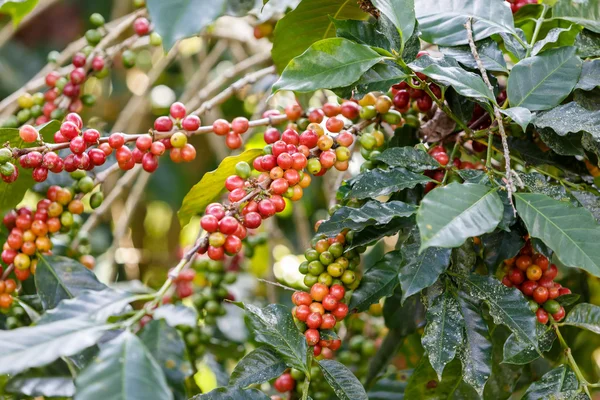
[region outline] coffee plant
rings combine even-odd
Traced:
[[[19,54],[51,31],[39,21],[56,17],[65,30],[78,25],[57,0],[1,0],[0,12],[7,17],[0,34],[7,62],[2,66],[0,112],[0,206],[3,212],[0,287],[0,388],[4,398],[259,400],[528,399],[594,399],[600,395],[600,10],[598,0],[146,0],[85,3],[85,28],[32,70]]]

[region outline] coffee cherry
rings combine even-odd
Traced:
[[[318,330],[316,329],[307,329],[305,333],[305,337],[309,346],[313,346],[317,345],[320,339],[320,335]]]
[[[173,127],[173,123],[171,119],[169,117],[165,116],[160,116],[162,117],[157,118],[154,123],[154,129],[160,132],[170,132]]]
[[[547,288],[542,286],[538,286],[533,292],[533,298],[538,304],[542,304],[548,300],[548,290]]]
[[[343,320],[347,315],[349,310],[347,305],[343,303],[338,303],[337,307],[336,308],[332,313],[335,318],[339,321]]]
[[[325,103],[327,104],[323,105],[322,109],[325,115],[330,118],[336,116],[341,113],[341,106],[337,104],[329,103]]]
[[[309,306],[312,302],[311,296],[308,293],[300,291],[296,291],[292,296],[292,300],[295,305],[299,306],[304,305]]]
[[[529,280],[524,282],[521,286],[521,290],[524,294],[528,296],[532,296],[534,291],[538,286],[537,282],[536,282],[532,280]]]
[[[32,176],[33,178],[36,182],[43,182],[47,179],[48,173],[48,169],[47,169],[43,167],[38,167],[33,170]]]
[[[527,268],[526,273],[528,279],[534,281],[536,281],[540,279],[542,275],[542,271],[540,267],[536,265],[532,265]]]
[[[226,141],[226,145],[231,149],[236,149],[240,148],[242,144],[242,140],[240,135],[234,132],[230,132],[232,133],[227,134]]]
[[[149,33],[150,29],[150,22],[144,17],[139,17],[134,21],[133,25],[134,31],[135,31],[137,35],[142,36],[146,35]]]
[[[125,141],[123,134],[119,133],[114,133],[109,136],[108,143],[112,149],[118,149],[124,145]]]
[[[546,271],[544,271],[542,276],[545,278],[548,278],[552,280],[555,279],[558,273],[558,269],[557,269],[556,265],[552,264]]]
[[[25,125],[20,128],[19,133],[20,138],[26,143],[32,143],[38,140],[39,134],[35,128],[33,126],[29,125]]]
[[[275,214],[276,213],[276,209],[274,203],[267,199],[263,199],[265,200],[261,200],[258,204],[258,211],[262,218],[267,218]]]
[[[251,229],[255,229],[259,227],[262,223],[262,219],[261,215],[257,212],[248,212],[244,217],[244,224],[247,228]]]
[[[242,242],[240,238],[235,235],[231,235],[226,238],[224,245],[225,252],[231,255],[232,255],[236,254],[240,252],[242,248]]]
[[[98,166],[100,166],[104,164],[106,160],[106,156],[104,152],[102,150],[95,148],[97,149],[91,149],[88,151],[88,155],[93,165]]]
[[[152,136],[144,134],[146,135],[142,135],[136,139],[136,146],[140,151],[145,152],[149,150],[152,145],[153,141],[152,140]]]
[[[309,315],[305,321],[308,328],[313,329],[318,329],[321,325],[323,321],[322,315],[320,313],[314,312],[310,314]]]
[[[181,156],[184,162],[188,162],[193,161],[196,157],[196,150],[194,146],[188,143],[181,148]]]
[[[549,319],[548,314],[543,308],[539,308],[536,312],[536,316],[539,323],[543,324],[547,324],[547,323]]]
[[[151,173],[155,171],[158,167],[158,157],[151,153],[146,153],[143,155],[142,162],[142,168],[147,172]]]
[[[295,308],[295,315],[297,319],[303,322],[306,321],[311,312],[308,306],[306,305],[300,305]]]
[[[103,70],[105,66],[105,62],[102,56],[95,56],[92,61],[92,69],[97,72],[98,72]]]
[[[98,143],[98,141],[100,137],[100,133],[95,129],[87,129],[83,134],[83,138],[85,142],[89,144],[93,144]]]
[[[335,327],[337,320],[332,314],[328,313],[324,314],[322,318],[324,320],[319,328],[323,330],[333,329]]]
[[[233,118],[231,125],[231,129],[234,133],[241,134],[242,134],[248,131],[249,127],[249,122],[247,118],[242,117],[238,117],[234,119]]]
[[[342,130],[344,126],[344,122],[336,117],[332,117],[328,119],[326,123],[326,127],[329,131],[333,133],[337,133],[341,131]]]
[[[317,108],[310,111],[308,118],[311,123],[316,123],[318,124],[322,122],[324,118],[324,112],[320,109]]]
[[[552,314],[553,319],[558,322],[562,320],[564,317],[566,312],[565,311],[564,307],[561,306],[558,311]]]
[[[115,155],[116,157],[117,162],[121,164],[126,164],[130,162],[128,161],[133,161],[133,158],[131,150],[125,146],[120,146],[117,150]]]
[[[423,95],[422,97],[418,98],[416,103],[418,108],[421,112],[426,112],[430,110],[432,106],[433,102],[433,100],[427,95]]]
[[[521,255],[523,256],[520,256],[516,259],[515,264],[520,270],[525,271],[526,271],[528,267],[532,265],[532,261],[531,257],[525,255]]]
[[[80,154],[84,152],[87,146],[83,138],[79,136],[72,139],[69,146],[70,150],[75,154]]]
[[[177,119],[183,119],[186,115],[186,109],[183,103],[179,102],[174,102],[170,107],[170,114],[172,118]]]
[[[295,386],[295,381],[289,373],[285,373],[278,377],[274,383],[274,387],[278,392],[283,393],[288,392],[293,390]]]
[[[189,115],[182,120],[182,128],[190,132],[198,130],[200,126],[201,122],[200,118],[198,116],[194,115]]]

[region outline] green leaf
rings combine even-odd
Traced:
[[[198,323],[198,315],[196,309],[182,305],[166,304],[155,309],[153,315],[155,319],[164,319],[166,323],[173,327],[184,326],[196,327]]]
[[[481,60],[486,70],[496,72],[508,72],[504,56],[497,43],[490,39],[485,39],[475,43]],[[479,69],[468,44],[463,46],[449,47],[441,47],[440,50],[445,56],[450,57],[454,59],[464,66],[474,70]]]
[[[483,249],[483,260],[491,274],[495,273],[498,267],[502,265],[504,260],[509,259],[517,255],[520,250],[525,244],[521,234],[515,231],[505,232],[507,231],[497,231],[483,236],[481,238]]]
[[[505,400],[509,398],[513,395],[516,386],[522,373],[523,367],[519,365],[514,365],[502,363],[503,355],[503,346],[510,332],[504,326],[496,326],[491,333],[493,349],[492,358],[492,370],[491,375],[485,386],[483,397],[485,399],[491,398],[499,400]]]
[[[361,76],[357,81],[346,87],[342,88],[334,89],[335,92],[344,97],[349,97],[353,95],[357,98],[361,98],[369,92],[376,91],[387,92],[391,86],[407,79],[408,75],[399,67],[387,59],[386,62],[376,64]]]
[[[398,167],[405,168],[414,172],[423,172],[427,170],[432,170],[440,168],[440,164],[430,155],[426,152],[422,150],[418,150],[412,147],[406,146],[408,147],[395,147],[389,148],[379,154],[373,158],[376,161],[382,162],[392,167]]]
[[[586,329],[597,334],[600,334],[600,307],[592,304],[584,303],[576,305],[568,314],[564,322],[565,325],[569,325],[576,326],[583,329]]]
[[[200,182],[192,187],[183,200],[182,205],[178,213],[179,220],[182,227],[188,224],[192,216],[203,213],[207,205],[214,201],[220,194],[227,178],[231,175],[235,174],[235,165],[242,161],[250,163],[257,157],[263,153],[262,149],[249,149],[236,156],[230,156],[223,159],[216,170],[204,174]]]
[[[378,19],[376,23],[371,23],[367,21],[353,20],[349,19],[345,20],[339,20],[330,17],[336,29],[336,33],[337,37],[344,38],[360,44],[368,45],[381,54],[385,55],[392,56],[391,49],[400,50],[399,37],[393,35],[389,37],[388,25],[390,22],[385,17]]]
[[[416,20],[415,19],[414,0],[372,0],[373,5],[379,9],[383,15],[390,19],[400,34],[401,38],[404,43],[407,42],[414,32]]]
[[[565,46],[571,46],[574,44],[576,37],[582,29],[579,25],[573,24],[567,28],[551,28],[544,38],[544,39],[537,41],[534,45],[531,54],[534,56],[549,49]]]
[[[600,33],[600,12],[598,0],[589,0],[584,3],[571,0],[560,0],[552,7],[553,17],[568,20],[581,25],[590,30],[597,33]]]
[[[239,387],[221,387],[213,390],[205,394],[200,394],[191,398],[190,400],[259,400],[270,400],[270,397],[266,395],[258,389],[243,389]]]
[[[461,366],[460,361],[456,359],[448,364],[444,371],[444,374],[441,381],[439,381],[436,373],[431,366],[427,357],[422,357],[410,378],[404,393],[404,399],[423,399],[438,400],[445,399],[478,400],[481,398],[472,387],[463,381]]]
[[[451,249],[451,271],[455,273],[464,274],[468,274],[472,272],[474,268],[475,264],[477,260],[477,254],[475,251],[473,241],[472,239],[468,239],[464,244],[456,248]]]
[[[493,277],[477,275],[473,274],[468,276],[461,276],[459,282],[466,292],[473,297],[479,299],[489,305],[490,313],[496,324],[505,324],[517,337],[517,339],[538,350],[537,336],[535,336],[536,330],[536,317],[529,307],[528,303],[521,292],[514,288],[509,288]]]
[[[74,318],[69,320],[63,320],[31,327],[26,327],[5,331],[0,331],[0,339],[4,345],[0,347],[0,374],[14,374],[30,368],[43,366],[61,357],[72,356],[97,343],[104,334],[111,327],[100,322],[87,319]]]
[[[564,136],[557,135],[551,128],[542,128],[537,130],[542,141],[545,144],[557,154],[565,156],[584,156],[584,151],[582,143],[582,134],[571,134]]]
[[[271,54],[278,71],[283,71],[290,61],[301,54],[314,43],[320,40],[335,36],[336,32],[334,25],[329,16],[335,19],[344,19],[365,20],[370,16],[361,10],[357,2],[345,0],[330,0],[325,3],[321,0],[303,0],[294,10],[286,14],[282,19],[278,21],[274,31],[273,48]]]
[[[577,37],[574,45],[577,47],[577,54],[582,58],[596,57],[600,56],[600,34],[584,29]]]
[[[477,301],[462,293],[459,297],[460,310],[464,319],[464,343],[459,349],[459,357],[461,360],[463,368],[463,380],[473,387],[482,396],[484,387],[491,374],[492,362],[492,345],[486,323],[481,314],[481,308]]]
[[[560,136],[565,136],[570,133],[577,133],[582,131],[589,133],[596,138],[600,138],[600,110],[591,110],[574,101],[572,101],[537,115],[534,121],[534,125],[539,128],[550,128]]]
[[[374,65],[383,60],[382,56],[367,46],[355,43],[347,39],[341,38],[328,38],[315,43],[301,55],[295,58],[290,62],[282,73],[281,77],[273,86],[273,93],[282,90],[286,90],[298,92],[309,92],[321,89],[328,89],[348,86],[359,79],[362,75]]]
[[[507,51],[511,53],[517,61],[525,58],[526,54],[526,50],[520,42],[516,39],[517,35],[525,44],[528,41],[522,29],[516,28],[516,34],[500,33],[502,39],[505,47]]]
[[[0,5],[0,14],[7,14],[11,16],[14,28],[16,27],[22,19],[34,9],[38,3],[39,0],[3,0]]]
[[[205,27],[222,15],[232,15],[237,16],[244,15],[251,10],[255,3],[253,0],[214,0],[210,2],[203,0],[174,0],[167,2],[160,0],[147,0],[146,6],[150,15],[155,30],[162,38],[166,50],[168,50],[179,40],[187,37],[194,36],[201,32]]]
[[[503,212],[503,207],[501,199],[495,189],[483,185],[466,183],[460,184],[455,182],[443,187],[438,187],[427,194],[423,199],[417,213],[417,222],[421,236],[421,251],[431,246],[446,247],[458,247],[469,237],[477,236],[493,231],[501,220]]]
[[[174,400],[186,400],[188,399],[185,383],[185,379],[193,373],[192,367],[186,352],[186,345],[179,333],[174,327],[168,325],[165,320],[153,320],[142,329],[138,336],[162,370],[166,379],[167,383],[173,392]]]
[[[575,53],[575,47],[563,47],[549,50],[539,55],[521,60],[514,66],[508,79],[507,94],[511,107],[525,107],[532,111],[547,110],[560,104],[571,92],[579,79],[582,63],[580,58]]]
[[[173,399],[173,395],[169,388],[164,374],[157,362],[140,339],[129,331],[125,331],[114,339],[103,345],[99,354],[93,362],[83,369],[76,379],[77,398],[93,400],[103,400],[107,399],[116,400],[153,399]]]
[[[460,94],[467,97],[474,98],[480,101],[487,103],[487,101],[495,102],[495,97],[492,91],[488,87],[480,76],[474,73],[461,68],[457,61],[450,57],[436,58],[425,55],[410,63],[409,67],[413,70],[424,74],[433,80],[445,86],[451,86]]]
[[[248,304],[243,304],[249,318],[250,324],[255,334],[255,340],[260,343],[266,344],[278,352],[285,362],[290,366],[305,372],[308,371],[306,356],[307,352],[307,344],[304,336],[300,333],[295,324],[290,311],[287,307],[277,304],[272,304],[261,309],[261,308]]]
[[[505,6],[503,0],[492,0],[484,2],[473,0],[455,1],[421,0],[416,3],[416,15],[422,35],[422,40],[442,46],[452,46],[468,44],[467,33],[464,26],[469,17],[473,18],[473,33],[476,40],[482,40],[496,33],[504,32],[515,33],[513,18],[510,8]]]
[[[596,245],[600,239],[600,229],[590,212],[582,208],[577,208],[568,203],[554,200],[542,194],[515,193],[517,211],[524,222],[530,235],[541,240],[554,251],[559,260],[566,266],[581,268],[596,276],[600,276],[600,248]]]
[[[402,336],[406,336],[412,333],[425,324],[424,311],[424,307],[420,300],[420,296],[412,296],[403,301],[403,296],[401,288],[397,287],[393,295],[387,298],[384,303],[383,309],[383,313],[385,324],[388,328],[398,330],[398,334]]]
[[[402,229],[414,226],[414,218],[410,218],[398,218],[392,219],[388,224],[380,226],[379,225],[369,226],[359,232],[355,233],[352,241],[347,248],[348,251],[357,247],[363,246],[388,236],[392,236],[399,232]]]
[[[421,174],[414,173],[403,168],[393,168],[385,170],[376,168],[364,172],[357,176],[352,183],[348,196],[360,199],[371,198],[390,194],[408,188],[413,188],[419,184],[425,184],[433,180]]]
[[[323,359],[318,364],[326,380],[333,390],[338,399],[343,400],[368,400],[367,395],[361,383],[351,371],[345,366],[337,361],[333,360]]]
[[[278,377],[285,371],[287,367],[284,361],[280,357],[277,352],[267,346],[262,346],[249,353],[237,363],[232,373],[228,384],[232,386],[246,387],[255,384],[261,384]]]
[[[375,355],[371,359],[368,364],[368,370],[365,382],[365,386],[370,387],[373,380],[377,378],[391,362],[405,342],[405,334],[403,334],[402,329],[397,329],[388,330]],[[369,399],[372,399],[371,394],[369,391]]]
[[[398,272],[401,265],[402,256],[400,251],[389,252],[380,260],[365,270],[359,287],[353,291],[351,299],[349,303],[349,309],[359,312],[367,310],[371,304],[378,302],[381,298],[391,295],[398,284]]]
[[[464,321],[461,312],[459,303],[455,293],[447,284],[444,291],[441,294],[435,290],[428,292],[428,296],[435,296],[433,299],[429,298],[427,302],[431,303],[427,309],[427,323],[421,340],[423,346],[427,353],[431,365],[436,372],[439,380],[441,380],[444,369],[447,364],[455,358],[458,348],[463,342]]]
[[[578,82],[575,87],[575,89],[580,89],[588,91],[593,90],[599,86],[600,86],[600,58],[595,60],[588,60],[584,61],[582,67],[582,71]]]
[[[75,393],[75,387],[71,376],[46,376],[35,373],[27,373],[18,375],[10,379],[6,384],[4,391],[11,393],[18,393],[33,397],[43,396],[50,397],[72,397]]]
[[[556,200],[570,201],[571,199],[563,186],[550,184],[545,176],[536,172],[526,173],[521,175],[521,179],[527,189],[531,192],[544,194]]]
[[[500,109],[501,113],[507,116],[521,127],[524,132],[526,131],[527,127],[533,118],[532,114],[527,108],[521,107],[513,107],[506,109]]]
[[[331,237],[336,235],[344,229],[361,230],[368,226],[375,225],[384,225],[388,223],[393,219],[397,217],[408,217],[412,215],[416,212],[416,207],[412,205],[399,201],[391,201],[387,203],[381,203],[377,201],[369,201],[359,208],[343,207],[335,211],[331,217],[320,225],[317,233]]]
[[[559,296],[556,300],[560,304],[564,307],[566,307],[575,304],[579,300],[580,296],[580,295],[572,293],[571,294],[567,294]]]
[[[525,394],[522,400],[536,400],[544,398],[562,398],[566,399],[574,397],[579,387],[579,382],[574,372],[566,365],[561,365],[548,372],[538,381],[530,385]]]
[[[511,334],[506,340],[503,347],[503,357],[502,362],[505,363],[519,365],[525,365],[530,363],[537,359],[542,355],[526,343],[518,340],[516,334]],[[536,334],[540,352],[546,352],[550,350],[557,336],[551,326],[536,323]]]
[[[104,284],[100,283],[92,271],[76,261],[70,258],[61,256],[48,256],[40,255],[35,276],[35,281],[37,290],[45,310],[56,307],[61,300],[76,297],[86,290],[92,290],[99,291],[107,288]]]
[[[412,242],[404,244],[401,249],[402,259],[399,276],[400,285],[402,289],[402,302],[413,295],[420,292],[435,283],[440,275],[447,269],[450,263],[450,256],[451,250],[437,247],[431,247],[419,253],[421,244],[418,237],[418,233],[414,232],[413,238]]]

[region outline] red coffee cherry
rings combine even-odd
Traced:
[[[321,325],[323,321],[322,315],[320,313],[314,312],[307,317],[306,321],[305,321],[308,328],[313,329],[318,329]]]
[[[170,132],[173,127],[173,122],[169,117],[165,116],[160,116],[162,117],[157,118],[154,123],[154,129],[160,132]]]
[[[139,17],[134,21],[133,25],[134,31],[135,31],[137,35],[142,36],[146,35],[149,33],[150,29],[150,22],[144,17]]]
[[[190,115],[186,117],[185,117],[182,122],[182,128],[186,130],[187,131],[195,131],[199,129],[201,122],[200,118],[198,116],[194,115]]]
[[[306,305],[300,305],[295,308],[295,315],[297,319],[303,322],[306,321],[311,312],[308,306]]]
[[[540,307],[536,312],[536,316],[539,323],[543,324],[547,324],[547,323],[549,319],[548,314],[544,309]]]
[[[286,373],[278,377],[274,383],[274,387],[278,392],[283,393],[288,392],[293,390],[295,386],[295,381],[289,373]]]
[[[323,320],[322,325],[321,323],[320,329],[325,330],[332,329],[334,328],[337,321],[335,317],[332,314],[328,313],[324,314],[322,318]]]
[[[533,292],[533,298],[538,304],[542,304],[548,300],[548,296],[549,296],[548,290],[546,287],[538,286]]]
[[[100,56],[95,56],[92,61],[92,69],[97,72],[101,71],[104,69],[105,63],[104,59]]]
[[[321,283],[316,283],[311,287],[310,292],[310,294],[313,300],[320,302],[329,294],[329,288],[325,285]]]
[[[313,346],[317,345],[320,339],[320,335],[318,330],[316,329],[307,329],[305,333],[305,337],[309,346]]]
[[[336,310],[339,302],[338,301],[333,295],[329,294],[323,298],[322,303],[325,310],[332,311]]]
[[[233,119],[231,124],[231,128],[233,132],[239,134],[237,135],[242,134],[248,131],[249,127],[249,122],[247,118],[243,117],[238,117],[234,119]]]
[[[95,129],[87,129],[83,134],[83,138],[85,142],[89,144],[93,144],[98,143],[98,141],[100,137],[100,132]]]
[[[109,143],[110,147],[114,149],[118,149],[124,145],[125,141],[123,134],[119,133],[114,133],[109,136],[108,145]]]
[[[83,137],[78,136],[78,137],[73,138],[70,143],[70,150],[75,154],[80,154],[84,152],[87,146],[83,138]]]
[[[151,173],[155,171],[158,167],[158,157],[154,155],[151,153],[147,153],[143,155],[142,162],[142,168],[147,172]]]
[[[338,321],[342,320],[343,319],[347,316],[349,310],[347,305],[343,303],[338,303],[337,307],[332,313]]]
[[[292,296],[292,300],[294,304],[298,306],[303,305],[309,306],[312,302],[312,300],[309,294],[305,292],[300,291],[296,291]]]
[[[25,125],[21,127],[19,131],[19,135],[22,140],[27,143],[31,143],[35,142],[38,138],[39,137],[39,133],[37,131],[33,126],[29,125]]]

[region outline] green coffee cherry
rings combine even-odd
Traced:
[[[12,153],[10,149],[6,148],[0,148],[0,164],[3,164],[10,160],[12,157]]]
[[[10,176],[14,173],[15,169],[15,166],[11,163],[10,163],[7,162],[1,165],[0,166],[0,174],[2,174],[4,176]]]
[[[92,209],[95,209],[99,207],[102,203],[104,199],[103,197],[103,193],[101,192],[95,192],[97,193],[93,193],[90,198],[90,205]]]
[[[91,192],[94,188],[95,184],[94,185],[94,180],[90,177],[86,176],[79,180],[78,184],[79,188],[83,193],[87,193]]]
[[[134,66],[136,61],[136,55],[133,51],[129,50],[125,50],[122,54],[122,61],[125,68],[130,68]]]
[[[249,178],[251,173],[251,168],[250,166],[247,162],[241,161],[237,163],[235,167],[236,175],[240,177],[241,178],[245,179]]]
[[[151,32],[149,38],[150,45],[155,46],[161,46],[162,44],[162,37],[156,32]]]
[[[61,54],[57,51],[52,51],[48,53],[47,60],[48,63],[56,63],[60,55]]]
[[[102,35],[98,30],[94,29],[90,29],[85,33],[85,37],[87,41],[90,45],[96,45],[101,41],[102,37]]]
[[[105,24],[105,20],[103,16],[101,14],[97,13],[93,13],[90,17],[90,20],[91,24],[97,27],[100,27],[104,25]]]
[[[392,125],[396,125],[400,123],[402,120],[402,116],[398,111],[394,110],[391,110],[386,113],[382,115],[382,119],[387,123]]]

